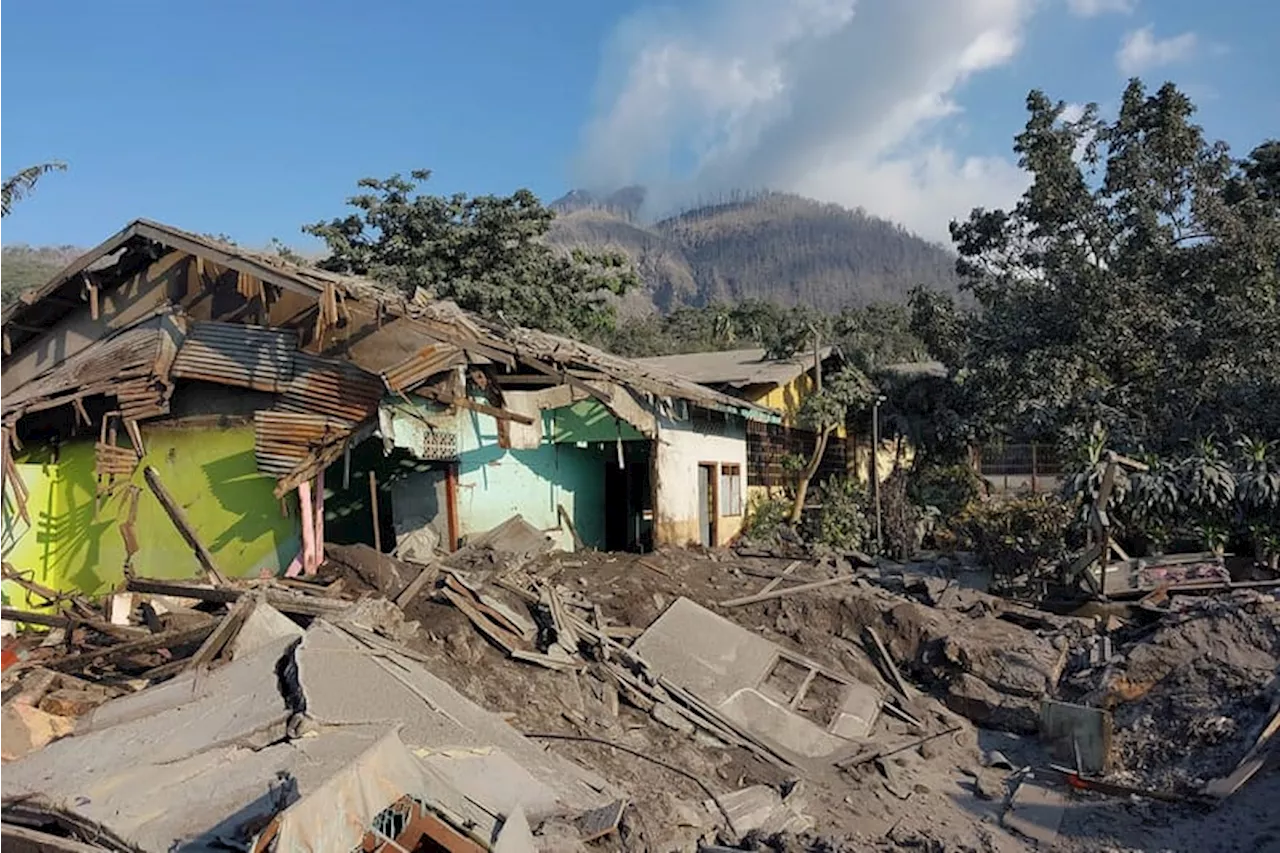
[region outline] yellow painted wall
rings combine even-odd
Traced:
[[[811,371],[801,374],[787,384],[766,386],[755,389],[748,389],[746,396],[749,401],[782,412],[784,425],[797,427],[797,416],[800,408],[809,395],[813,393],[815,386],[814,378]],[[845,426],[840,426],[835,434],[842,439],[846,436]]]
[[[280,503],[273,495],[274,479],[256,472],[253,426],[149,427],[141,426],[146,454],[131,481],[140,488],[136,528],[139,549],[133,558],[133,570],[140,576],[170,579],[194,578],[201,570],[192,553],[144,481],[143,467],[153,466],[223,573],[235,576],[257,575],[263,568],[274,573],[290,562],[300,547],[295,497],[290,496],[290,516],[282,515]],[[35,580],[50,587],[97,595],[122,583],[125,551],[118,524],[127,516],[123,485],[97,508],[93,440],[63,444],[54,463],[50,451],[30,448],[18,467],[30,492],[31,527],[18,518],[7,498],[3,522],[3,559],[21,571],[33,571]],[[23,604],[23,592],[4,584],[5,598]]]

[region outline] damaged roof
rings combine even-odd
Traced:
[[[724,351],[686,354],[637,359],[642,364],[686,377],[695,382],[711,385],[726,385],[737,389],[757,385],[785,385],[814,367],[813,353],[799,354],[790,358],[776,359],[766,358],[766,350],[762,348],[747,348]],[[820,357],[824,362],[835,351],[828,345],[819,349]]]
[[[3,330],[10,347],[14,349],[93,296],[82,293],[88,286],[104,280],[115,266],[101,267],[103,261],[132,245],[147,243],[197,256],[275,286],[319,299],[331,288],[345,299],[364,304],[385,318],[402,317],[416,320],[417,346],[410,359],[419,358],[424,344],[437,342],[505,363],[545,361],[558,370],[586,369],[597,371],[611,380],[662,397],[679,399],[712,409],[732,411],[746,417],[773,420],[773,412],[699,385],[697,378],[681,375],[657,364],[620,357],[572,339],[537,330],[486,321],[448,301],[434,300],[421,293],[410,299],[372,280],[321,270],[140,218],[67,266],[42,287],[24,293],[3,310]],[[369,346],[350,354],[350,360],[366,371],[377,374],[391,373],[392,367],[369,352]]]

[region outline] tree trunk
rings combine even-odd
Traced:
[[[822,430],[818,435],[813,456],[802,471],[797,484],[795,500],[790,514],[789,523],[793,527],[799,523],[804,507],[808,488],[812,479],[816,474],[821,464],[829,438],[835,427],[831,427]]]

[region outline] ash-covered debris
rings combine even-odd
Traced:
[[[1115,764],[1125,776],[1149,787],[1167,790],[1199,790],[1207,781],[1229,775],[1256,736],[1280,695],[1280,604],[1271,596],[1253,592],[1237,592],[1233,595],[1192,600],[1186,607],[1162,617],[1147,636],[1118,648],[1113,662],[1100,673],[1088,698],[1100,706],[1113,708],[1115,718]]]
[[[329,777],[358,779],[390,761],[406,785],[422,785],[418,763],[453,780],[436,798],[481,796],[467,782],[480,772],[493,813],[527,815],[531,850],[855,850],[1020,851],[1045,843],[1080,852],[1105,835],[1116,849],[1143,849],[1142,834],[1156,822],[1190,833],[1204,814],[1186,798],[1250,796],[1264,770],[1279,700],[1280,604],[1259,591],[1174,597],[1163,611],[1146,604],[1107,604],[1064,615],[986,594],[966,558],[897,565],[840,555],[810,560],[752,552],[668,550],[652,554],[532,554],[535,549],[482,547],[422,567],[342,549],[315,580],[208,586],[136,579],[135,624],[159,610],[184,616],[147,642],[70,629],[73,650],[38,643],[6,677],[5,746],[21,743],[26,756],[4,782],[61,791],[65,781],[20,768],[63,767],[78,748],[132,731],[178,731],[165,713],[226,720],[224,733],[261,717],[263,728],[237,736],[301,781],[297,802],[235,830],[247,839],[273,823],[297,832],[311,789],[293,750],[327,763]],[[271,681],[244,694],[255,654],[293,647],[288,681],[297,697]],[[91,818],[158,844],[164,832],[204,833],[195,825],[145,828],[93,808]],[[565,784],[582,797],[573,810],[528,797]],[[182,763],[222,747],[195,723]],[[1247,842],[1262,831],[1245,820],[1220,834]],[[184,683],[202,691],[203,712],[176,699]],[[111,777],[123,768],[101,758],[79,763]],[[251,694],[268,705],[247,716],[232,708]],[[403,745],[377,740],[395,719]],[[491,821],[480,850],[494,844],[501,827]],[[569,779],[599,780],[594,794]],[[78,724],[50,711],[85,714]],[[106,806],[129,809],[127,793]]]

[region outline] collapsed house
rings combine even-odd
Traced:
[[[126,572],[153,577],[189,576],[197,563],[212,577],[307,572],[320,564],[325,538],[394,547],[397,540],[425,536],[447,550],[517,514],[566,550],[584,546],[636,551],[664,544],[723,544],[737,534],[742,522],[748,422],[779,422],[779,413],[557,335],[487,322],[419,293],[409,299],[366,280],[326,272],[139,219],[6,308],[3,315],[4,560],[50,586],[98,594],[116,586]]]

